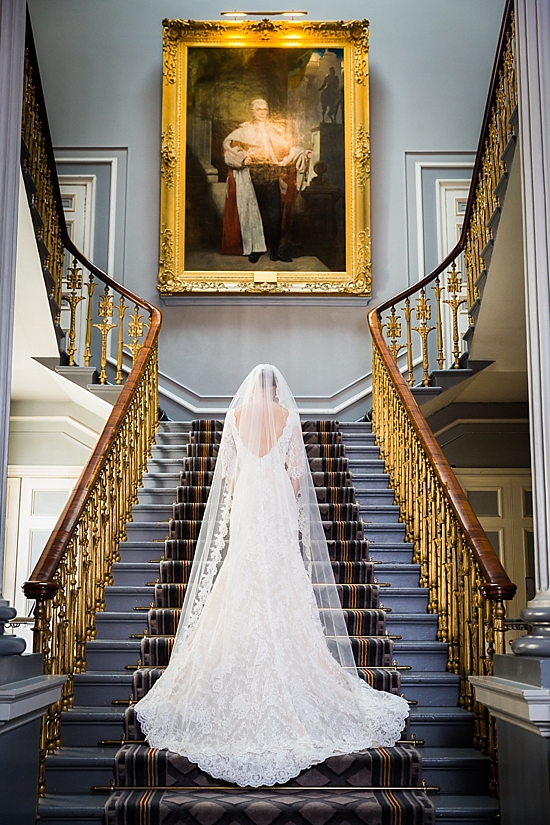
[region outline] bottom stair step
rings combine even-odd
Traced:
[[[364,825],[370,822],[380,825],[434,825],[434,808],[426,794],[416,791],[371,791],[367,789],[343,791],[290,789],[282,788],[263,790],[228,789],[223,791],[205,790],[189,792],[173,790],[163,791],[117,791],[109,799],[105,807],[105,825],[155,825],[168,822],[172,825],[205,825],[210,822],[219,825],[267,825],[272,822],[281,825],[311,825],[316,822],[333,825]]]

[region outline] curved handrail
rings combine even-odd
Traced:
[[[367,319],[373,342],[389,375],[436,476],[445,490],[453,510],[462,528],[485,580],[482,590],[486,598],[492,600],[506,600],[514,597],[517,587],[509,578],[431,430],[385,341],[382,332],[381,314],[399,302],[407,299],[437,278],[464,250],[472,214],[476,189],[481,170],[482,158],[485,145],[503,57],[504,48],[513,10],[513,0],[508,0],[504,13],[475,162],[463,225],[460,238],[455,247],[436,268],[422,279],[395,296],[385,301],[368,312]]]
[[[29,579],[22,588],[29,599],[52,599],[55,595],[59,586],[54,581],[54,577],[90,496],[94,484],[104,467],[107,454],[114,443],[137,388],[144,375],[158,338],[162,320],[160,310],[112,279],[98,267],[88,260],[72,241],[69,235],[65,219],[60,188],[56,173],[55,159],[28,10],[27,8],[27,41],[28,57],[32,67],[37,102],[41,113],[42,131],[58,221],[64,246],[78,262],[107,286],[147,311],[150,317],[149,329],[126,381],[92,453]]]

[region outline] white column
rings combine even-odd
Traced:
[[[535,549],[536,595],[522,614],[525,620],[534,624],[532,633],[513,642],[513,652],[520,655],[550,656],[550,0],[516,0],[517,73],[519,104],[519,140],[522,168],[524,256],[526,295],[528,364]]]

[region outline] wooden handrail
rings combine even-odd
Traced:
[[[421,280],[369,311],[367,318],[373,342],[391,379],[394,387],[435,474],[446,492],[453,510],[462,528],[485,580],[482,589],[484,597],[491,600],[506,600],[514,597],[517,587],[509,578],[431,430],[383,337],[381,318],[382,313],[398,303],[405,300],[436,279],[464,250],[470,221],[472,216],[475,192],[481,170],[482,157],[485,145],[503,57],[504,48],[513,10],[513,0],[508,0],[504,13],[475,162],[463,225],[459,242],[436,268]]]
[[[150,319],[149,329],[131,370],[94,449],[29,579],[23,586],[24,594],[31,599],[52,599],[59,588],[54,581],[54,577],[74,532],[79,519],[84,511],[93,487],[105,464],[107,454],[114,443],[137,388],[145,373],[147,365],[156,345],[160,330],[162,319],[160,310],[115,281],[90,261],[75,245],[70,238],[65,219],[60,188],[56,172],[55,158],[28,9],[26,42],[41,118],[44,143],[53,191],[57,218],[65,247],[78,262],[107,286],[148,312]]]

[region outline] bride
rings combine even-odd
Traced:
[[[270,365],[258,365],[245,379],[228,409],[219,454],[171,658],[164,675],[134,708],[149,745],[183,755],[214,777],[247,787],[284,783],[304,769],[331,756],[396,743],[409,712],[405,699],[372,688],[358,676],[333,574],[294,399],[280,372]]]

